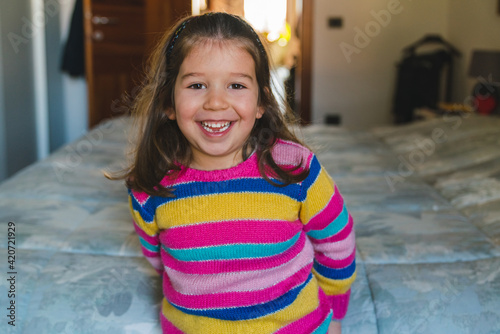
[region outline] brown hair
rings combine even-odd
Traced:
[[[134,153],[135,157],[130,167],[120,178],[125,178],[128,187],[134,190],[143,191],[151,195],[172,196],[172,190],[160,186],[161,180],[168,174],[174,176],[181,169],[177,163],[189,164],[191,157],[190,145],[180,130],[175,120],[170,120],[165,111],[175,107],[173,96],[175,82],[182,63],[195,44],[205,41],[236,41],[253,57],[259,92],[258,104],[264,109],[263,116],[257,120],[243,148],[243,160],[247,159],[250,151],[256,150],[260,172],[267,181],[279,187],[302,181],[308,176],[308,170],[297,173],[303,162],[299,161],[295,168],[285,170],[274,161],[271,151],[278,138],[300,143],[298,139],[290,130],[287,125],[296,122],[289,108],[282,112],[271,88],[270,65],[267,53],[260,39],[251,26],[238,16],[224,13],[209,13],[199,16],[191,16],[181,20],[175,27],[165,34],[149,59],[150,70],[146,74],[145,83],[135,101],[134,111],[139,121],[138,129],[139,133]]]

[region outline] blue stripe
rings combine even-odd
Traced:
[[[307,235],[313,238],[318,239],[324,239],[333,236],[339,232],[347,225],[349,217],[348,211],[344,205],[342,210],[340,214],[329,224],[322,230],[312,230],[306,233]]]
[[[298,295],[310,281],[312,277],[311,273],[305,282],[277,298],[268,302],[251,306],[214,309],[189,309],[170,303],[176,308],[185,313],[200,316],[204,316],[224,320],[246,320],[258,318],[281,310],[292,304],[296,299]]]
[[[152,245],[146,241],[146,240],[139,236],[139,239],[142,246],[148,250],[152,252],[159,252],[160,248],[159,246],[153,245]]]
[[[311,169],[308,178],[301,183],[306,185],[304,190],[301,193],[302,184],[291,184],[285,187],[276,187],[261,177],[253,178],[241,178],[221,181],[203,182],[198,181],[172,185],[175,197],[151,197],[141,206],[135,199],[129,189],[129,193],[132,198],[133,208],[143,214],[142,209],[146,211],[153,212],[159,206],[175,200],[199,196],[206,196],[206,195],[250,192],[261,193],[280,194],[288,196],[299,201],[303,201],[307,194],[307,190],[316,179],[321,169],[321,167],[315,156],[311,163]],[[147,221],[152,221],[151,215],[147,215],[142,218]],[[271,179],[274,182],[281,183],[275,179]]]
[[[330,311],[326,318],[320,326],[313,332],[310,334],[326,334],[328,331],[328,329],[332,319],[333,312],[331,309]]]
[[[302,183],[302,191],[300,195],[299,201],[303,201],[305,200],[307,196],[307,192],[317,179],[321,172],[321,166],[318,160],[314,154],[309,167],[309,173],[307,177]]]
[[[163,246],[163,249],[175,258],[182,261],[195,261],[218,260],[240,259],[249,258],[261,258],[283,253],[296,243],[300,236],[301,232],[298,232],[294,237],[284,242],[269,244],[237,244],[217,246],[182,249],[173,249]]]
[[[133,195],[131,191],[129,189],[129,194],[131,198],[132,206],[133,210],[137,211],[145,222],[150,224],[153,220],[154,216],[150,213],[149,209],[152,212],[154,212],[156,207],[154,205],[149,199],[143,205],[140,204]]]
[[[327,278],[332,279],[346,279],[350,277],[354,274],[356,267],[355,259],[349,266],[348,266],[344,268],[338,269],[329,268],[319,263],[315,260],[314,261],[313,268],[321,275]]]
[[[192,182],[184,184],[175,185],[175,198],[164,198],[164,203],[173,200],[181,199],[198,196],[203,196],[217,194],[221,194],[251,192],[259,193],[282,194],[294,198],[296,198],[301,186],[297,184],[292,184],[285,187],[278,187],[274,186],[262,178],[242,178],[230,180],[211,182]]]

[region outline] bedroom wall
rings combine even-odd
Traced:
[[[87,98],[86,83],[84,77],[71,77],[60,70],[64,47],[69,31],[70,24],[74,6],[76,0],[45,0],[48,15],[45,27],[46,41],[47,78],[49,113],[50,139],[50,150],[52,151],[58,148],[64,144],[70,142],[83,135],[87,130]]]
[[[342,125],[351,128],[363,128],[393,122],[390,114],[394,89],[396,72],[396,64],[400,59],[402,49],[429,33],[438,33],[447,38],[450,0],[421,0],[417,1],[405,0],[316,0],[314,4],[313,77],[312,91],[313,97],[313,122],[323,123],[325,115],[331,113],[341,115]],[[328,17],[342,17],[344,25],[339,29],[327,28]]]
[[[63,47],[67,36],[75,0],[0,0],[0,160],[0,181],[11,175],[64,144],[82,136],[87,129],[87,107],[86,84],[84,78],[71,78],[60,71],[60,66]],[[39,43],[43,43],[41,47],[42,52],[38,52]]]
[[[18,0],[14,1],[0,0],[0,46],[1,50],[0,65],[0,72],[2,76],[2,84],[0,85],[2,101],[0,108],[0,128],[3,124],[0,134],[0,152],[3,164],[0,170],[3,170],[2,177],[8,176],[33,162],[37,159],[37,136],[34,83],[35,79],[33,53],[33,40],[30,35],[30,28],[28,23],[31,11],[30,0]]]
[[[5,128],[4,119],[5,113],[3,92],[4,88],[3,79],[4,78],[3,74],[3,70],[1,64],[3,64],[2,57],[2,43],[0,39],[0,181],[6,178],[7,173],[6,154],[6,145]],[[1,16],[0,19],[0,36],[2,36],[1,25]]]
[[[453,95],[455,102],[463,102],[472,91],[475,79],[467,77],[467,73],[473,49],[496,50],[500,50],[500,14],[498,14],[498,0],[451,0],[449,12],[450,10],[449,38],[463,54],[462,58],[458,59],[455,67],[454,76],[456,80]]]

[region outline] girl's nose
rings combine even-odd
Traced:
[[[208,93],[203,107],[207,110],[213,110],[211,111],[222,110],[227,109],[229,106],[228,102],[227,102],[225,93],[223,89],[213,88]]]

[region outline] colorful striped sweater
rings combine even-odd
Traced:
[[[162,275],[164,299],[160,316],[164,333],[295,333],[326,333],[331,319],[341,320],[347,311],[351,285],[355,278],[355,248],[353,223],[337,188],[314,154],[307,149],[295,143],[279,141],[272,151],[275,161],[282,166],[296,165],[302,159],[304,168],[309,168],[309,175],[304,181],[284,187],[275,187],[259,174],[256,153],[236,166],[226,170],[204,171],[183,167],[175,179],[165,177],[161,184],[174,190],[175,198],[149,196],[144,193],[129,191],[131,210],[144,255]]]

